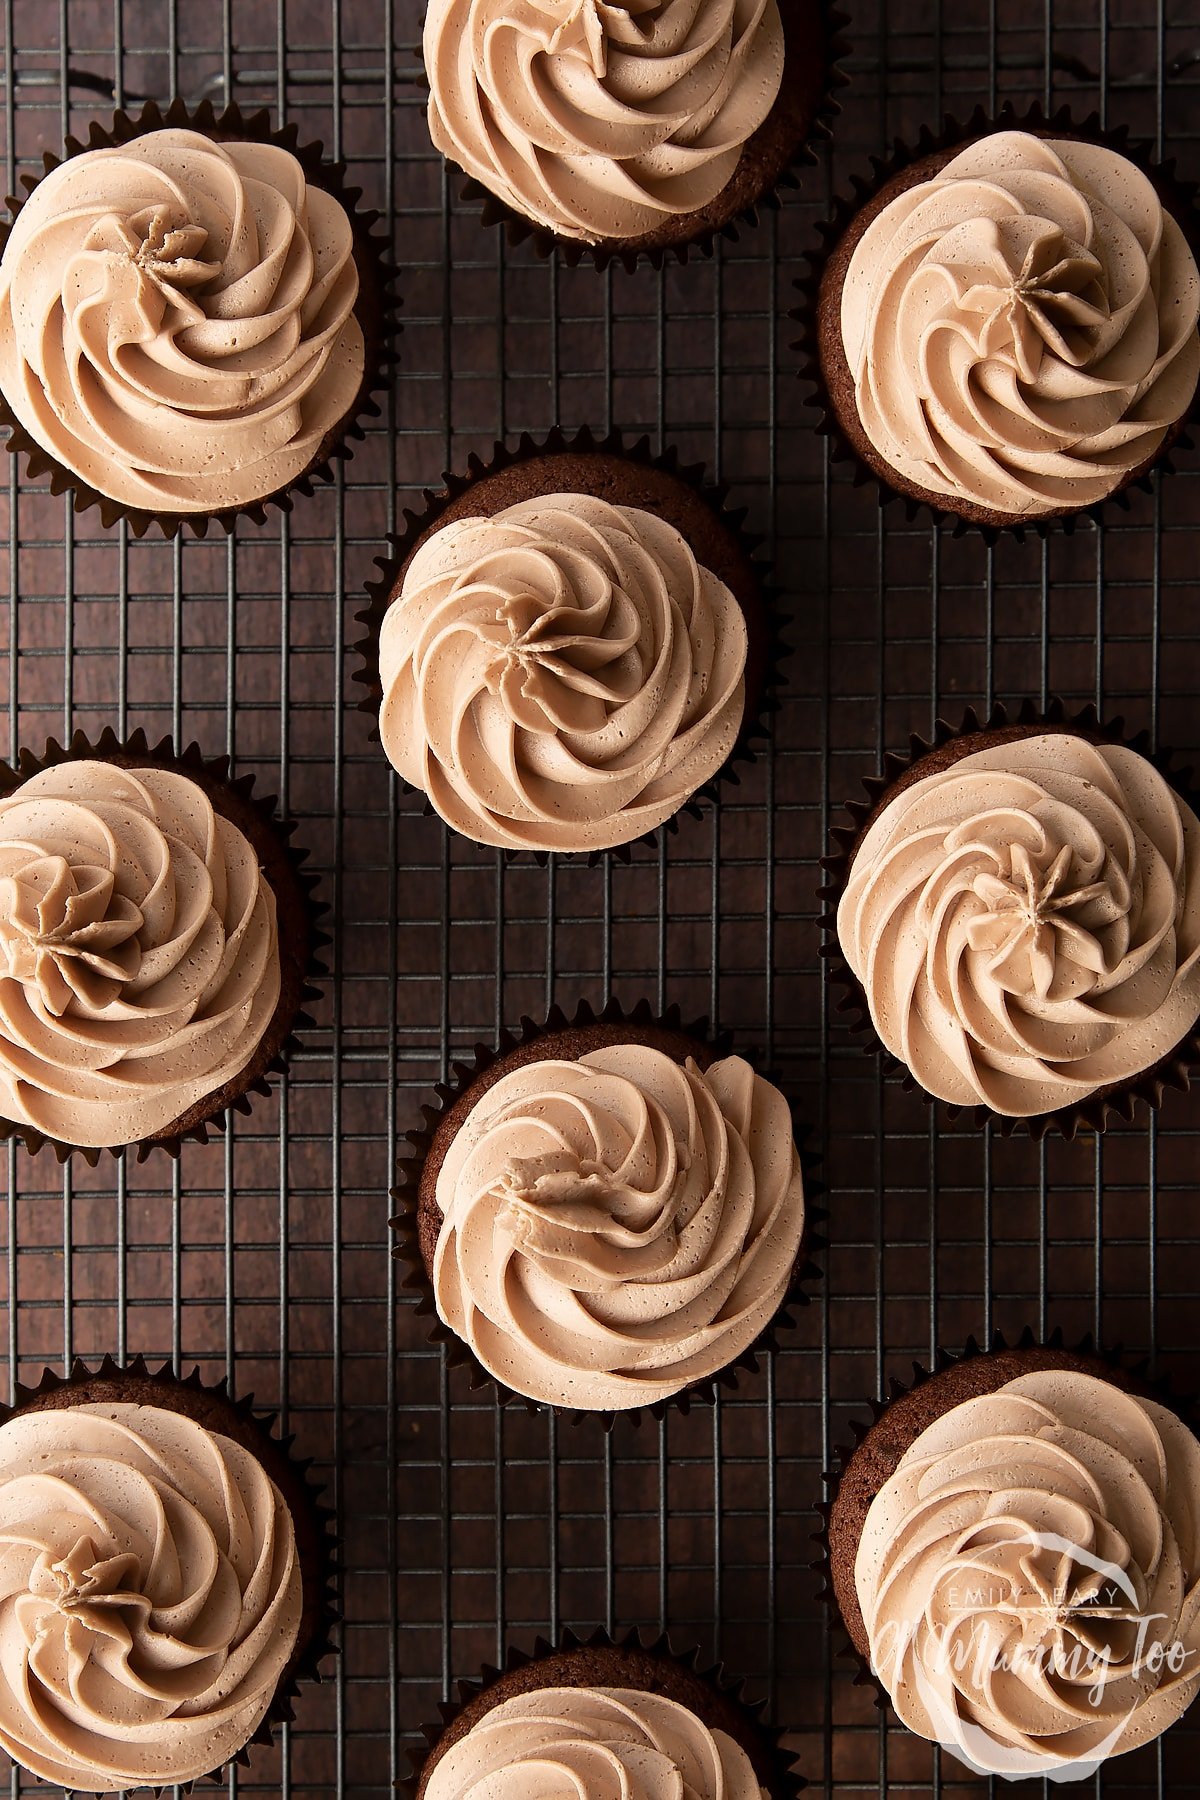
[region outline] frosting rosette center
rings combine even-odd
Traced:
[[[35,852],[27,863],[0,879],[0,971],[33,988],[47,1011],[60,1018],[73,1001],[101,1008],[114,998],[121,984],[137,976],[143,955],[137,935],[144,923],[144,915],[128,896],[118,892],[113,870],[84,864],[74,867],[62,855],[38,856]]]
[[[48,1599],[60,1613],[79,1615],[82,1623],[103,1638],[112,1636],[111,1610],[124,1606],[144,1610],[147,1604],[135,1586],[138,1574],[137,1558],[131,1554],[100,1557],[90,1537],[81,1537],[66,1555],[56,1559],[50,1551],[40,1554],[29,1578],[29,1594],[37,1601]],[[45,1637],[54,1626],[46,1614],[33,1625],[34,1638]],[[91,1608],[96,1608],[94,1616],[88,1615]]]
[[[945,260],[961,290],[958,303],[963,313],[979,318],[964,321],[982,358],[1009,361],[1022,382],[1035,381],[1047,353],[1077,367],[1085,365],[1110,315],[1101,262],[1088,251],[1070,241],[1058,227],[1038,219],[989,221],[977,230],[961,227],[941,245]]]
[[[560,494],[518,503],[489,518],[459,518],[434,531],[410,558],[401,590],[385,614],[380,635],[381,741],[394,768],[427,795],[442,819],[477,842],[513,849],[585,851],[627,843],[662,823],[719,771],[736,744],[744,712],[748,633],[740,605],[724,582],[698,562],[677,529],[647,511],[577,494]]]
[[[201,786],[179,773],[157,768],[123,770],[103,761],[79,760],[41,770],[0,801],[0,1113],[70,1145],[105,1148],[138,1141],[166,1129],[245,1069],[274,1015],[281,989],[275,896],[241,829],[215,811]]]
[[[1122,745],[1098,744],[1070,733],[1046,733],[964,754],[941,772],[914,781],[885,803],[856,846],[837,916],[838,943],[864,991],[879,1038],[929,1092],[956,1105],[981,1104],[1002,1115],[1030,1117],[1068,1107],[1151,1068],[1179,1045],[1200,1017],[1200,822],[1147,759]]]
[[[1146,175],[1113,149],[1083,141],[1004,130],[969,144],[927,179],[904,188],[869,220],[851,255],[841,296],[841,332],[860,424],[880,457],[910,484],[1001,514],[1027,517],[1096,504],[1152,459],[1191,403],[1200,373],[1200,274],[1188,242]]]
[[[1015,1777],[1067,1770],[1080,1779],[1105,1759],[1159,1736],[1187,1707],[1200,1687],[1200,1548],[1195,1501],[1200,1470],[1200,1444],[1170,1409],[1091,1376],[1039,1370],[943,1413],[909,1446],[868,1510],[854,1568],[874,1669],[908,1728],[940,1743],[980,1772]]]
[[[785,1100],[739,1057],[701,1068],[632,1042],[587,1053],[577,1061],[540,1061],[508,1072],[480,1097],[450,1145],[435,1186],[442,1217],[432,1279],[439,1315],[468,1343],[491,1374],[517,1392],[546,1403],[599,1411],[652,1404],[718,1372],[750,1347],[784,1301],[800,1247],[804,1221],[803,1185]]]
[[[113,329],[128,334],[128,342],[144,341],[160,329],[169,306],[199,322],[204,318],[202,307],[186,293],[219,275],[220,263],[201,259],[208,235],[205,227],[191,222],[183,208],[157,205],[124,218],[114,212],[98,220],[85,237],[83,248],[68,265],[63,278],[64,304],[75,294],[108,295],[123,316]]]
[[[1053,841],[1038,846],[1040,857],[1021,841],[995,845],[995,871],[980,870],[971,877],[971,888],[982,908],[966,921],[967,942],[987,973],[1008,995],[1034,995],[1039,999],[1079,995],[1095,987],[1108,968],[1104,937],[1122,939],[1117,958],[1127,945],[1128,908],[1132,896],[1122,870],[1105,854],[1101,880],[1080,880],[1076,853],[1069,843],[1054,853]],[[952,851],[974,832],[970,826],[949,844]]]
[[[746,142],[769,115],[783,79],[784,35],[777,0],[633,0],[625,5],[583,0],[431,0],[424,26],[424,60],[430,86],[429,127],[435,146],[519,213],[557,235],[589,242],[642,236],[666,219],[703,208],[730,182]]]
[[[118,1403],[42,1410],[13,1417],[0,1430],[0,1743],[15,1760],[45,1781],[90,1793],[189,1782],[218,1768],[248,1742],[263,1719],[295,1646],[301,1618],[302,1584],[291,1519],[282,1496],[254,1457],[234,1442],[166,1409]]]
[[[273,143],[217,141],[190,130],[164,129],[67,159],[43,178],[20,209],[0,262],[0,386],[21,424],[40,444],[103,495],[132,507],[167,515],[239,507],[287,488],[314,462],[323,443],[354,406],[365,364],[364,338],[353,309],[359,291],[352,225],[340,202],[307,180],[298,158]]]

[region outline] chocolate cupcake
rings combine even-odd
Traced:
[[[425,1128],[407,1135],[414,1154],[400,1166],[397,1250],[423,1313],[437,1316],[432,1339],[450,1345],[452,1361],[470,1364],[476,1386],[490,1378],[502,1397],[604,1420],[711,1399],[717,1385],[735,1385],[738,1367],[757,1367],[756,1353],[774,1348],[773,1324],[791,1322],[781,1310],[812,1274],[805,1183],[787,1102],[776,1087],[672,1010],[659,1019],[644,1002],[627,1014],[612,1001],[598,1016],[584,1002],[570,1020],[559,1009],[460,1066],[424,1112]]]
[[[4,230],[0,260],[0,385],[13,451],[27,451],[31,476],[51,472],[53,492],[74,489],[76,510],[97,504],[106,527],[123,517],[140,537],[154,521],[170,536],[186,525],[202,536],[213,520],[228,531],[241,513],[262,523],[268,502],[286,510],[361,433],[360,418],[379,412],[370,394],[383,381],[393,273],[373,229],[378,215],[356,210],[357,190],[346,188],[343,167],[323,161],[320,145],[299,146],[295,126],[273,132],[266,112],[245,117],[232,105],[217,116],[208,102],[193,113],[177,101],[164,113],[151,103],[136,120],[120,112],[107,129],[94,124],[86,144],[69,139],[63,160],[52,157]]]
[[[411,1800],[462,1800],[484,1776],[495,1800],[526,1800],[548,1753],[580,1794],[648,1800],[683,1791],[696,1800],[793,1800],[804,1784],[780,1743],[781,1734],[762,1723],[762,1703],[750,1707],[743,1698],[744,1683],[731,1680],[720,1666],[700,1673],[697,1653],[678,1655],[664,1634],[647,1647],[635,1631],[615,1641],[599,1630],[583,1642],[568,1631],[558,1649],[539,1639],[532,1658],[510,1648],[504,1670],[486,1669],[477,1682],[462,1682],[459,1705],[444,1709],[443,1725],[426,1729],[431,1749],[400,1789]]]
[[[1200,1487],[1200,1446],[1190,1425],[1148,1387],[1142,1374],[1085,1345],[1068,1351],[1058,1332],[1043,1346],[1027,1331],[1017,1346],[980,1353],[972,1341],[961,1360],[941,1355],[932,1375],[918,1368],[911,1388],[898,1384],[843,1458],[825,1514],[828,1591],[855,1653],[906,1726],[983,1774],[1081,1779],[1109,1759],[1156,1738],[1183,1714],[1200,1686],[1200,1528],[1192,1499]]]
[[[290,1719],[298,1683],[317,1674],[333,1622],[330,1517],[289,1445],[272,1436],[272,1421],[194,1375],[183,1381],[138,1359],[124,1368],[107,1358],[97,1371],[77,1362],[66,1379],[48,1372],[36,1389],[18,1389],[14,1406],[0,1410],[0,1538],[6,1638],[1,1678],[0,1745],[24,1770],[70,1791],[101,1793],[189,1784],[247,1758],[250,1744],[271,1742],[271,1725]]]
[[[33,1152],[50,1142],[62,1161],[76,1150],[94,1164],[102,1151],[137,1146],[140,1161],[157,1145],[176,1155],[185,1137],[203,1141],[229,1110],[249,1113],[251,1094],[268,1092],[266,1075],[283,1067],[308,998],[318,938],[309,896],[315,880],[300,871],[304,855],[288,847],[293,824],[278,819],[272,802],[254,799],[252,776],[228,782],[225,759],[207,763],[194,744],[179,756],[168,739],[151,749],[141,731],[124,743],[106,731],[95,745],[78,733],[66,750],[52,741],[40,759],[23,750],[15,769],[0,763],[0,1137],[19,1136]]]
[[[625,9],[586,2],[573,8],[551,8],[536,0],[431,0],[425,19],[423,44],[433,145],[469,177],[463,197],[484,199],[484,224],[503,223],[514,244],[531,235],[541,255],[557,248],[571,266],[587,255],[601,268],[616,260],[631,270],[641,257],[660,267],[668,255],[685,262],[691,249],[710,255],[717,236],[737,237],[739,222],[755,223],[760,204],[778,204],[777,188],[795,184],[794,165],[814,159],[810,143],[827,132],[838,107],[832,95],[846,80],[836,63],[845,53],[842,14],[816,0],[640,0]]]
[[[1059,703],[1044,713],[1026,703],[1015,722],[998,706],[983,726],[971,711],[957,731],[940,722],[932,745],[914,737],[909,759],[889,757],[881,779],[866,783],[871,802],[850,806],[855,827],[835,832],[841,851],[827,860],[826,952],[850,993],[846,1004],[926,1094],[1041,1137],[1049,1130],[1103,1129],[1112,1112],[1128,1121],[1139,1098],[1157,1107],[1166,1087],[1185,1088],[1200,1050],[1200,821],[1165,759],[1150,757],[1146,735],[1125,739],[1122,720],[1103,725],[1092,708],[1069,719]]]
[[[741,521],[697,468],[681,468],[675,453],[653,459],[644,439],[627,452],[616,434],[599,443],[586,429],[569,440],[556,431],[541,445],[524,436],[514,452],[498,444],[488,467],[473,461],[415,516],[369,591],[361,679],[389,761],[451,827],[476,842],[519,854],[621,852],[696,805],[747,759],[774,702],[767,683],[780,649],[772,597]]]
[[[1192,193],[1130,146],[1124,133],[1102,132],[1093,118],[1077,126],[1068,113],[1018,115],[1006,107],[996,120],[982,114],[897,152],[835,217],[800,310],[808,364],[828,426],[886,493],[991,532],[1068,521],[1142,481],[1179,438],[1195,401],[1200,367],[1198,233]]]

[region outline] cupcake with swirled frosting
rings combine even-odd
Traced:
[[[1066,1351],[1059,1336],[1040,1346],[1027,1333],[1019,1345],[948,1362],[894,1396],[844,1461],[827,1516],[831,1594],[853,1645],[909,1730],[939,1743],[971,1768],[991,1776],[1083,1779],[1110,1759],[1156,1739],[1184,1714],[1200,1688],[1200,1528],[1194,1500],[1200,1484],[1200,1446],[1190,1426],[1133,1375],[1089,1349]]]
[[[3,1656],[0,1660],[0,1746],[22,1769],[71,1792],[116,1793],[140,1787],[185,1786],[219,1771],[291,1714],[291,1698],[328,1648],[330,1544],[326,1519],[303,1473],[248,1405],[233,1403],[225,1389],[151,1370],[140,1358],[123,1368],[108,1359],[95,1371],[76,1363],[67,1380],[49,1373],[0,1415],[0,1580]]]
[[[827,921],[860,1006],[882,1046],[931,1097],[995,1116],[1007,1129],[1022,1120],[1039,1136],[1053,1126],[1072,1136],[1081,1123],[1100,1130],[1112,1109],[1130,1118],[1137,1096],[1157,1105],[1165,1085],[1186,1086],[1200,1011],[1200,824],[1190,802],[1143,751],[1086,714],[1072,725],[1058,712],[1042,720],[1031,711],[1015,726],[1001,710],[982,730],[972,714],[960,734],[939,726],[939,741],[886,783],[873,808],[859,808],[860,829],[841,833],[846,855],[832,859],[834,909]]]
[[[653,461],[642,444],[627,454],[586,434],[496,452],[492,465],[433,494],[370,590],[364,678],[387,759],[456,832],[509,853],[622,853],[710,793],[759,733],[774,631],[760,570],[739,530],[740,516],[722,510],[723,495],[669,457]]]
[[[836,33],[842,19],[813,0],[635,0],[620,6],[600,0],[430,0],[422,33],[430,133],[435,147],[471,179],[465,193],[486,195],[484,223],[506,222],[514,241],[532,233],[543,253],[557,246],[571,263],[587,251],[601,267],[616,258],[631,268],[643,254],[660,264],[667,251],[684,259],[692,246],[709,253],[717,234],[730,235],[789,179],[791,168],[836,110],[830,94],[842,79],[835,65],[844,48]]]
[[[611,1415],[688,1404],[772,1342],[771,1327],[808,1272],[805,1186],[788,1104],[780,1091],[737,1055],[719,1055],[703,1037],[641,1007],[628,1016],[612,1005],[599,1017],[583,1006],[571,1021],[556,1011],[541,1029],[530,1024],[440,1094],[443,1110],[430,1130],[409,1136],[416,1155],[401,1168],[398,1253],[409,1262],[426,1310],[437,1314],[436,1336],[503,1393],[566,1412]]]
[[[479,1683],[462,1684],[464,1700],[429,1737],[432,1746],[401,1790],[412,1800],[523,1800],[542,1789],[549,1768],[560,1791],[589,1796],[589,1800],[793,1800],[803,1784],[773,1732],[741,1698],[741,1688],[719,1668],[700,1674],[696,1656],[679,1656],[664,1637],[647,1646],[634,1631],[615,1641],[601,1631],[582,1641],[569,1634],[558,1649],[539,1641],[532,1659],[510,1649],[503,1670],[487,1672]]]
[[[243,1111],[288,1048],[306,990],[314,938],[306,882],[269,803],[255,803],[245,782],[234,788],[192,748],[180,758],[167,742],[150,751],[141,733],[124,745],[108,732],[95,748],[80,738],[66,754],[53,745],[41,761],[24,752],[15,770],[0,764],[0,1122],[35,1150],[48,1140],[63,1158],[76,1149],[93,1163],[102,1149],[178,1147],[185,1137],[203,1138],[231,1107]]]
[[[814,379],[843,441],[888,490],[984,528],[1049,524],[1092,508],[1146,476],[1178,438],[1195,402],[1200,366],[1200,277],[1193,201],[1161,169],[1132,158],[1127,146],[1059,115],[1018,121],[1007,111],[997,122],[979,123],[930,154],[901,152],[833,238],[805,311]]]
[[[154,520],[169,534],[185,523],[202,533],[213,518],[228,527],[243,510],[262,521],[264,501],[284,504],[339,452],[369,403],[382,352],[385,273],[370,233],[371,216],[352,213],[338,171],[288,133],[271,134],[263,114],[247,121],[233,109],[216,120],[210,107],[192,115],[176,103],[165,116],[153,106],[136,122],[123,116],[48,170],[19,205],[0,254],[0,390],[14,426],[12,448],[29,451],[31,473],[51,468],[55,487],[74,487],[77,507],[97,501],[106,525],[124,516],[139,534]]]

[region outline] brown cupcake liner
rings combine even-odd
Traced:
[[[407,1131],[391,1198],[398,1209],[390,1221],[393,1234],[392,1254],[405,1269],[400,1291],[416,1295],[415,1315],[430,1322],[427,1343],[444,1347],[450,1368],[466,1368],[472,1390],[490,1387],[501,1406],[515,1405],[530,1413],[551,1413],[576,1425],[595,1419],[606,1433],[622,1418],[639,1425],[646,1414],[659,1422],[674,1411],[686,1416],[694,1406],[713,1405],[721,1391],[739,1388],[739,1371],[758,1372],[761,1358],[774,1355],[779,1347],[778,1332],[796,1327],[792,1308],[810,1303],[808,1287],[824,1278],[812,1254],[828,1244],[818,1228],[828,1220],[828,1210],[817,1203],[826,1191],[819,1174],[821,1159],[807,1127],[793,1118],[793,1133],[801,1161],[805,1198],[805,1225],[788,1289],[778,1311],[752,1345],[709,1378],[689,1384],[664,1400],[615,1412],[552,1406],[511,1390],[485,1369],[465,1342],[441,1320],[421,1247],[419,1202],[422,1172],[443,1116],[501,1059],[554,1035],[600,1027],[627,1029],[636,1042],[647,1031],[692,1039],[703,1065],[733,1051],[729,1033],[711,1034],[707,1018],[685,1024],[677,1004],[658,1014],[644,998],[628,1010],[612,997],[598,1012],[584,999],[570,1016],[555,1004],[540,1024],[524,1016],[517,1032],[504,1031],[497,1046],[476,1044],[471,1061],[453,1061],[449,1080],[436,1084],[433,1099],[421,1105],[422,1126]],[[736,1052],[754,1065],[753,1052],[739,1045]]]
[[[366,633],[353,647],[362,664],[351,676],[363,689],[357,708],[373,718],[372,739],[378,743],[378,715],[383,696],[379,667],[380,630],[402,570],[423,536],[434,527],[446,509],[478,481],[542,456],[558,454],[620,456],[636,466],[658,470],[692,489],[740,549],[754,576],[762,612],[760,673],[748,663],[746,703],[740,732],[724,764],[668,819],[652,831],[609,849],[552,853],[562,860],[585,860],[589,868],[609,859],[629,865],[635,844],[657,847],[661,834],[676,835],[682,817],[702,818],[706,803],[718,803],[722,786],[740,786],[740,769],[756,763],[788,683],[780,665],[790,652],[781,594],[761,553],[764,538],[745,529],[748,508],[728,506],[729,483],[709,481],[703,464],[683,464],[674,445],[656,456],[646,435],[628,445],[617,428],[600,437],[585,426],[571,434],[556,426],[541,440],[523,432],[514,448],[498,440],[486,462],[473,453],[467,458],[466,475],[444,472],[440,489],[425,488],[422,510],[404,509],[404,531],[389,536],[390,554],[375,557],[378,575],[365,584],[369,603],[355,616]],[[524,861],[546,866],[552,852],[502,848],[505,863]],[[435,816],[436,810],[426,796],[423,816]],[[396,776],[403,791],[416,791],[402,777]]]
[[[1200,417],[1200,387],[1155,454],[1103,499],[1090,505],[1037,517],[987,520],[971,516],[970,506],[958,511],[951,496],[918,496],[868,461],[850,439],[839,418],[819,351],[818,315],[822,282],[829,263],[851,222],[889,182],[925,158],[959,148],[998,131],[1020,130],[1042,137],[1068,137],[1104,146],[1128,158],[1150,179],[1200,262],[1200,217],[1197,213],[1197,185],[1179,178],[1174,159],[1159,164],[1126,127],[1104,128],[1096,112],[1076,121],[1067,105],[1048,112],[1036,103],[1023,111],[1006,102],[994,116],[979,106],[964,123],[947,114],[938,133],[924,126],[912,146],[897,138],[887,159],[871,157],[871,175],[852,177],[851,191],[835,198],[830,217],[817,224],[821,244],[809,252],[807,273],[793,282],[800,301],[787,315],[801,327],[801,335],[791,346],[800,356],[799,379],[810,387],[806,403],[816,411],[815,430],[830,440],[832,462],[853,465],[853,485],[875,484],[881,508],[900,501],[909,522],[923,515],[937,525],[950,525],[954,537],[977,531],[992,545],[1008,534],[1023,542],[1028,533],[1044,539],[1057,529],[1071,534],[1084,519],[1099,522],[1111,517],[1108,509],[1129,510],[1131,489],[1154,492],[1153,474],[1176,472],[1175,450],[1195,448],[1194,428]]]
[[[824,43],[824,71],[820,94],[803,138],[795,144],[775,180],[721,223],[699,224],[693,236],[677,244],[660,245],[610,240],[594,244],[554,234],[511,207],[484,184],[447,158],[447,167],[461,178],[459,197],[464,204],[479,204],[482,227],[502,227],[507,244],[513,248],[527,242],[543,261],[557,254],[569,269],[589,262],[600,272],[614,264],[632,273],[641,263],[659,271],[669,263],[686,265],[692,257],[711,258],[719,240],[739,242],[743,229],[758,227],[763,210],[779,211],[783,193],[801,187],[802,171],[818,162],[818,144],[832,136],[834,124],[842,109],[838,95],[851,79],[844,66],[852,50],[846,31],[851,22],[849,16],[824,0],[815,0],[820,12],[820,25]],[[785,9],[799,0],[781,0]]]
[[[277,1011],[245,1071],[234,1082],[201,1101],[161,1133],[135,1143],[97,1148],[63,1143],[19,1122],[0,1118],[0,1142],[19,1139],[32,1155],[48,1147],[62,1165],[75,1156],[94,1168],[105,1153],[117,1159],[135,1151],[139,1165],[157,1148],[177,1161],[185,1142],[207,1143],[211,1131],[225,1132],[232,1114],[250,1115],[253,1097],[270,1095],[269,1075],[285,1073],[301,1043],[297,1034],[314,1026],[306,1004],[320,996],[319,983],[328,973],[319,953],[330,941],[321,924],[328,907],[313,897],[319,879],[304,868],[309,852],[291,842],[297,823],[278,814],[274,797],[255,795],[253,774],[230,779],[228,757],[205,758],[196,742],[178,752],[169,737],[151,746],[142,728],[122,740],[107,726],[96,740],[77,730],[65,747],[52,738],[40,757],[22,748],[14,766],[0,760],[0,798],[6,798],[39,771],[70,761],[96,759],[132,770],[155,768],[173,770],[200,785],[213,806],[248,836],[276,896],[283,984]],[[288,940],[289,913],[295,916],[292,930],[303,937],[293,950]]]
[[[997,1114],[985,1105],[958,1106],[931,1095],[901,1060],[888,1051],[876,1034],[865,991],[844,957],[837,933],[837,912],[858,843],[867,823],[908,780],[925,756],[973,735],[1005,731],[1018,738],[1044,731],[1078,735],[1096,744],[1120,744],[1147,758],[1184,802],[1200,817],[1200,797],[1191,789],[1191,768],[1175,769],[1171,750],[1153,750],[1146,729],[1130,735],[1121,716],[1103,722],[1093,704],[1071,713],[1060,699],[1051,698],[1043,710],[1026,698],[1013,715],[998,702],[984,720],[970,707],[957,728],[938,718],[930,740],[912,732],[908,753],[886,752],[881,775],[863,778],[868,800],[845,802],[852,824],[830,828],[836,848],[820,860],[827,879],[817,892],[822,905],[820,954],[827,960],[831,984],[841,993],[836,1008],[853,1032],[864,1036],[864,1053],[878,1056],[884,1070],[899,1070],[904,1090],[917,1092],[929,1106],[944,1106],[950,1119],[967,1113],[979,1127],[990,1121],[1004,1136],[1026,1131],[1037,1142],[1054,1133],[1072,1141],[1079,1132],[1104,1133],[1112,1117],[1131,1124],[1141,1100],[1153,1111],[1160,1109],[1166,1091],[1187,1092],[1200,1065],[1200,1020],[1168,1053],[1133,1079],[1100,1090],[1074,1105],[1028,1118]]]
[[[718,1715],[703,1719],[711,1728],[727,1730],[751,1758],[758,1779],[772,1800],[794,1800],[808,1784],[782,1743],[785,1731],[765,1722],[766,1701],[749,1702],[745,1697],[746,1679],[730,1675],[723,1664],[702,1662],[699,1647],[680,1651],[665,1631],[649,1639],[638,1627],[613,1635],[601,1627],[582,1637],[567,1628],[555,1643],[537,1636],[532,1653],[508,1645],[503,1666],[485,1665],[477,1678],[458,1681],[458,1699],[439,1703],[440,1722],[422,1727],[427,1749],[409,1752],[411,1771],[396,1782],[396,1789],[407,1800],[421,1800],[423,1774],[445,1736],[469,1707],[484,1717],[491,1708],[477,1704],[513,1676],[549,1658],[613,1659],[614,1673],[623,1675],[622,1685],[656,1693],[646,1665],[650,1660],[661,1665],[668,1697],[677,1698],[689,1688],[696,1693],[696,1707],[710,1699]],[[622,1657],[637,1658],[648,1679],[640,1685]]]
[[[340,1654],[332,1634],[340,1622],[336,1586],[339,1552],[334,1513],[323,1501],[324,1490],[312,1475],[313,1459],[295,1456],[295,1435],[277,1436],[278,1414],[255,1408],[252,1394],[234,1399],[225,1380],[205,1383],[197,1366],[188,1374],[175,1375],[169,1363],[153,1367],[141,1354],[121,1363],[107,1354],[94,1369],[84,1359],[74,1358],[67,1376],[47,1367],[34,1387],[15,1382],[11,1405],[0,1404],[0,1426],[22,1412],[68,1407],[70,1393],[86,1384],[90,1403],[122,1402],[128,1382],[149,1383],[162,1393],[165,1410],[176,1411],[230,1437],[256,1457],[282,1494],[294,1521],[304,1596],[301,1636],[262,1722],[243,1748],[223,1766],[172,1791],[191,1793],[199,1781],[218,1780],[225,1771],[249,1766],[254,1745],[271,1746],[277,1728],[294,1720],[294,1702],[304,1683],[325,1680],[320,1666],[326,1657]],[[228,1415],[216,1423],[210,1415],[214,1403]],[[122,1792],[144,1791],[146,1784]]]
[[[876,1707],[883,1711],[891,1707],[890,1694],[854,1641],[840,1606],[833,1576],[831,1519],[843,1479],[857,1450],[894,1403],[944,1371],[994,1353],[1048,1352],[1075,1356],[1105,1364],[1119,1378],[1118,1385],[1168,1406],[1194,1429],[1196,1423],[1194,1399],[1176,1392],[1167,1380],[1150,1375],[1148,1357],[1130,1361],[1119,1344],[1109,1349],[1098,1345],[1090,1333],[1069,1345],[1061,1328],[1056,1326],[1044,1339],[1027,1326],[1011,1345],[1003,1332],[995,1331],[985,1349],[971,1335],[960,1353],[937,1349],[931,1368],[913,1360],[911,1381],[889,1376],[885,1398],[866,1401],[871,1417],[850,1421],[850,1439],[834,1447],[834,1464],[821,1475],[827,1497],[813,1506],[821,1525],[811,1537],[819,1552],[810,1569],[822,1580],[819,1595],[831,1622],[836,1657],[856,1668],[853,1685],[872,1688]]]
[[[169,128],[194,130],[217,141],[239,140],[276,145],[296,157],[308,182],[332,195],[345,209],[352,228],[361,288],[354,309],[365,338],[364,375],[352,407],[326,438],[311,465],[287,486],[244,505],[207,512],[161,513],[128,506],[94,488],[25,430],[0,389],[0,423],[9,429],[4,447],[15,456],[24,455],[30,480],[49,473],[51,494],[71,492],[76,515],[96,506],[106,530],[124,518],[135,537],[141,539],[153,524],[169,539],[187,529],[202,539],[213,525],[230,535],[239,517],[265,525],[268,507],[290,514],[296,495],[311,496],[318,485],[333,481],[335,463],[353,459],[353,444],[365,438],[365,422],[382,416],[376,396],[388,387],[395,362],[400,302],[395,287],[398,275],[378,211],[358,207],[361,190],[348,184],[346,163],[326,160],[321,143],[300,144],[295,123],[273,128],[266,108],[245,115],[232,101],[219,114],[207,98],[193,109],[176,97],[165,109],[149,100],[136,115],[118,110],[107,127],[93,120],[85,141],[68,135],[62,156],[45,151],[43,175],[83,152],[122,145],[146,133]],[[27,193],[5,201],[14,220],[41,178],[21,177]],[[0,257],[6,248],[13,220],[0,221]]]

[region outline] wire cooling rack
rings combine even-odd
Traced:
[[[1200,175],[1200,16],[1193,1],[1035,4],[989,0],[855,0],[850,87],[835,141],[782,209],[706,263],[660,274],[561,270],[481,229],[430,148],[424,124],[417,0],[4,0],[4,134],[9,190],[71,131],[149,96],[265,104],[325,141],[394,225],[406,304],[401,367],[383,417],[334,484],[287,519],[219,541],[137,542],[6,470],[0,548],[8,566],[8,735],[12,751],[80,726],[169,732],[230,756],[298,817],[333,918],[332,977],[292,1077],[222,1140],[141,1166],[69,1171],[10,1148],[5,1230],[10,1375],[109,1350],[195,1361],[275,1406],[327,1478],[344,1535],[342,1655],[326,1685],[303,1694],[296,1724],[229,1789],[384,1796],[453,1677],[564,1625],[660,1625],[726,1659],[768,1697],[818,1791],[949,1793],[978,1783],[882,1718],[834,1654],[809,1567],[822,1470],[865,1400],[938,1344],[1051,1325],[1127,1343],[1185,1382],[1197,1373],[1199,1096],[1172,1096],[1159,1119],[1071,1145],[1008,1140],[936,1118],[858,1051],[832,1011],[817,959],[817,864],[835,808],[908,732],[997,697],[1091,699],[1186,752],[1198,747],[1200,481],[1181,473],[1106,529],[993,549],[888,515],[829,464],[793,374],[791,285],[832,194],[893,136],[1003,98],[1101,109]],[[766,540],[794,617],[788,691],[769,750],[721,807],[623,868],[511,867],[447,834],[396,788],[351,696],[353,617],[376,550],[421,486],[505,435],[558,423],[649,432],[728,480]],[[822,1143],[831,1196],[827,1280],[775,1361],[713,1410],[605,1435],[495,1408],[427,1346],[388,1259],[387,1193],[399,1137],[449,1058],[528,1013],[610,991],[714,1015],[779,1070]],[[1197,1730],[1185,1726],[1109,1771],[1105,1791],[1195,1793]]]

